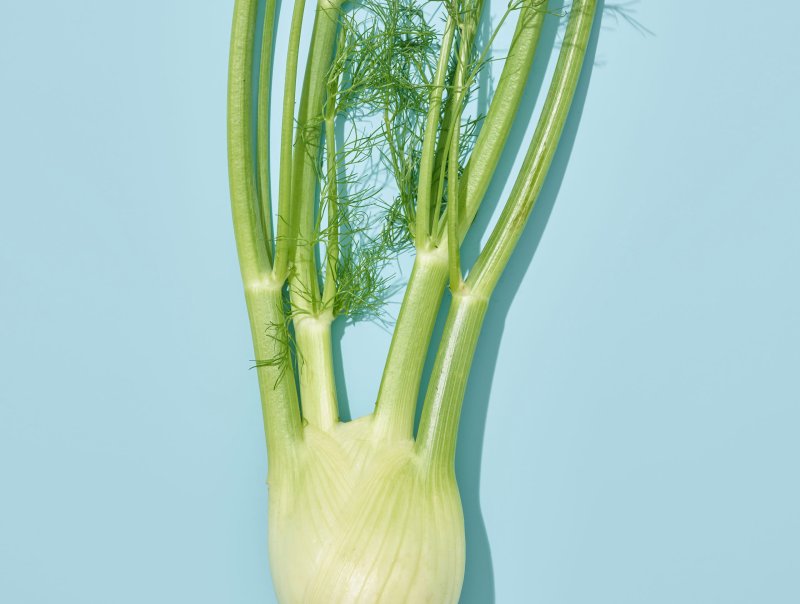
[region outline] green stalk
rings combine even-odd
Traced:
[[[462,202],[459,193],[459,157],[461,125],[466,93],[466,70],[471,55],[474,38],[483,1],[478,0],[467,13],[467,19],[460,26],[460,42],[458,52],[453,91],[452,114],[447,134],[449,139],[446,148],[448,152],[447,167],[448,198],[447,209],[447,227],[450,241],[447,246],[450,271],[450,290],[455,292],[462,288],[462,277],[460,257],[459,222],[462,214],[460,206]],[[438,211],[434,217],[433,225],[438,225]],[[441,203],[437,203],[437,209],[441,207]],[[440,175],[440,181],[444,179]]]
[[[460,260],[460,245],[458,240],[459,212],[458,179],[458,162],[459,128],[453,130],[448,161],[448,197],[447,220],[449,238],[448,253],[448,259],[450,270],[449,278],[451,291],[456,292],[462,287],[462,276]]]
[[[424,357],[429,347],[448,276],[447,256],[441,252],[447,249],[446,231],[437,248],[417,255],[396,324],[387,358],[377,399],[375,416],[380,428],[389,438],[406,439],[412,436],[414,414],[424,367]],[[511,47],[499,80],[496,92],[476,141],[471,157],[459,181],[459,199],[463,200],[465,215],[460,222],[467,226],[472,222],[498,163],[520,104],[540,36],[546,6],[544,2],[534,7],[527,5],[521,10]],[[467,228],[460,226],[460,240],[464,237]],[[418,215],[418,224],[426,224]],[[420,194],[426,190],[420,186]]]
[[[462,276],[460,260],[460,243],[458,236],[460,203],[459,194],[459,151],[461,119],[464,105],[463,98],[465,93],[463,89],[465,64],[468,56],[469,39],[462,34],[462,42],[455,74],[454,91],[453,116],[448,134],[449,138],[447,166],[448,175],[447,179],[448,187],[447,226],[450,237],[447,247],[448,251],[449,277],[451,291],[456,293],[462,286]],[[438,215],[434,220],[435,225],[438,221]],[[440,202],[436,207],[442,207]]]
[[[288,341],[274,335],[282,333],[273,329],[284,325],[280,283],[273,278],[258,209],[252,131],[252,80],[257,0],[236,0],[231,39],[228,92],[228,146],[229,172],[234,229],[256,359],[284,358],[288,353]],[[296,441],[302,438],[302,434],[296,390],[291,372],[286,372],[274,364],[264,364],[258,368],[258,375],[268,450],[271,469],[278,460],[287,460]]]
[[[265,237],[262,226],[256,181],[252,129],[252,87],[257,0],[237,0],[235,4],[231,43],[228,90],[228,151],[229,173],[234,223],[242,274],[246,282],[257,280],[270,272],[271,268]]]
[[[327,186],[326,197],[327,219],[326,264],[322,308],[333,312],[336,293],[337,268],[339,257],[339,236],[338,193],[338,171],[335,140],[335,120],[334,115],[325,115],[325,133],[327,168]]]
[[[459,229],[459,238],[462,242],[475,217],[495,171],[517,114],[532,66],[547,10],[547,0],[534,3],[528,3],[521,9],[510,49],[490,105],[469,159],[460,179],[460,197],[465,202],[465,213]]]
[[[295,341],[298,352],[298,369],[300,388],[302,399],[302,417],[310,424],[323,430],[329,430],[338,420],[338,407],[333,366],[331,336],[332,313],[327,312],[315,317],[300,316],[294,319]]]
[[[336,293],[336,277],[339,252],[337,172],[337,162],[335,144],[335,112],[332,102],[330,106],[326,104],[324,117],[327,170],[326,206],[327,210],[326,270],[322,303],[322,313],[317,317],[298,317],[295,322],[296,344],[301,353],[300,368],[301,392],[307,393],[303,410],[304,418],[312,425],[324,430],[330,429],[338,420],[338,407],[332,358],[331,327],[334,317],[334,305]],[[329,87],[329,101],[336,90]]]
[[[295,311],[304,314],[315,315],[321,310],[318,272],[315,254],[315,211],[318,182],[318,169],[322,131],[321,125],[328,81],[328,73],[333,57],[337,31],[339,10],[338,6],[320,5],[317,10],[298,115],[297,134],[295,142],[292,181],[292,192],[294,208],[293,220],[297,227],[297,243],[294,252],[295,270],[291,280],[292,302]]]
[[[580,75],[596,9],[596,0],[575,0],[570,11],[570,17],[552,81],[533,139],[507,204],[467,280],[470,286],[488,297],[493,290],[509,259],[525,227],[526,223],[540,192],[554,155],[569,112]]]
[[[258,178],[258,189],[260,200],[261,221],[269,260],[273,263],[273,241],[269,149],[269,132],[270,100],[273,42],[276,13],[276,0],[267,0],[265,10],[265,17],[263,27],[257,99],[257,121],[256,154]]]
[[[286,61],[281,131],[279,179],[279,195],[278,218],[274,273],[280,280],[285,280],[288,275],[289,264],[293,256],[296,237],[296,226],[293,221],[292,176],[292,158],[295,102],[299,51],[305,0],[295,0],[290,30]]]
[[[436,183],[432,188],[433,196],[434,210],[431,222],[432,240],[434,245],[438,245],[442,235],[439,229],[445,179],[448,183],[448,199],[460,197],[450,193],[454,186],[458,187],[458,153],[456,152],[455,172],[449,163],[452,152],[453,139],[459,140],[465,99],[469,85],[466,74],[483,5],[483,0],[478,0],[463,11],[463,20],[457,23],[459,33],[456,71],[452,90],[448,97],[443,118],[444,125],[440,134],[436,154]],[[452,173],[456,174],[455,186],[450,179]],[[450,246],[451,252],[454,246],[457,252],[458,245]]]
[[[291,368],[271,361],[275,359],[289,359],[289,343],[283,306],[282,283],[269,277],[264,283],[244,287],[256,360],[260,396],[265,427],[270,476],[274,474],[274,468],[288,461],[297,442],[303,439],[301,418],[296,385]]]
[[[488,301],[530,214],[553,156],[569,111],[582,67],[594,18],[597,0],[574,0],[555,72],[534,137],[510,198],[490,239],[466,281],[463,292],[455,293],[435,362],[433,376],[427,392],[416,445],[418,454],[433,467],[453,467],[459,419],[468,375]]]
[[[331,347],[331,326],[333,315],[331,309],[323,309],[315,251],[315,215],[323,115],[328,84],[328,72],[333,59],[338,26],[339,4],[320,3],[317,9],[298,115],[297,133],[294,150],[292,177],[293,222],[296,226],[296,244],[294,248],[294,270],[290,279],[290,290],[298,361],[298,369],[303,416],[310,422],[324,428],[338,420],[338,413]]]
[[[414,412],[419,394],[419,386],[439,307],[447,283],[448,263],[446,251],[439,247],[430,251],[418,253],[414,263],[393,335],[379,390],[374,419],[377,433],[390,439],[412,439]]]
[[[435,163],[432,172],[435,176],[431,191],[433,210],[433,215],[430,221],[431,227],[431,241],[434,246],[438,245],[440,237],[434,225],[439,225],[445,184],[447,180],[446,175],[454,124],[454,111],[458,94],[451,94],[447,97],[442,119],[443,125],[438,137]],[[458,122],[460,127],[460,114],[459,113]]]
[[[455,454],[456,440],[463,398],[474,354],[488,303],[487,299],[468,291],[458,291],[454,295],[434,365],[431,381],[428,387],[415,446],[417,452],[429,467],[452,471]]]
[[[423,251],[432,247],[430,238],[432,231],[431,218],[434,204],[439,201],[432,198],[432,191],[433,175],[436,151],[437,132],[439,128],[440,116],[450,54],[456,27],[455,19],[452,15],[448,15],[442,39],[440,54],[430,93],[430,106],[428,110],[423,138],[419,172],[417,203],[417,214],[415,232],[415,239],[418,251]]]

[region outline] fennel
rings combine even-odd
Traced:
[[[273,228],[268,149],[270,78],[277,4],[267,0],[260,65],[255,66],[258,0],[235,1],[228,98],[229,166],[234,227],[256,358],[268,453],[270,557],[277,598],[287,603],[457,602],[461,590],[465,560],[464,523],[454,470],[457,429],[467,378],[487,304],[530,215],[551,162],[575,92],[595,14],[596,0],[574,0],[549,91],[531,144],[502,215],[474,265],[465,274],[458,251],[486,192],[517,113],[547,11],[544,0],[526,0],[510,7],[506,17],[517,16],[516,30],[492,101],[482,121],[468,114],[468,103],[484,58],[475,41],[483,0],[449,0],[439,3],[445,22],[438,30],[425,5],[412,0],[373,0],[354,6],[319,0],[299,105],[294,113],[304,0],[295,0],[286,65],[278,175],[277,228]],[[416,256],[394,331],[373,414],[346,423],[339,420],[331,346],[331,325],[336,318],[375,316],[390,284],[384,272],[393,258],[411,248]],[[436,317],[449,282],[452,300],[424,400],[418,433],[413,433],[414,417]],[[359,176],[377,152],[399,191],[390,203],[381,202],[381,189]],[[366,115],[381,125],[341,141],[336,127]]]

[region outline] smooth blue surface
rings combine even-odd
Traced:
[[[792,604],[800,601],[800,236],[800,87],[796,30],[800,9],[783,0],[757,10],[750,2],[717,0],[701,3],[641,2],[635,15],[654,35],[644,36],[606,12],[582,109],[574,113],[550,183],[488,317],[466,405],[458,463],[471,541],[464,603],[611,604]],[[264,445],[249,340],[228,209],[224,120],[230,2],[5,2],[0,9],[0,601],[12,604],[273,603],[267,567]],[[347,329],[342,342],[347,396],[355,416],[370,409],[389,335],[376,326]]]

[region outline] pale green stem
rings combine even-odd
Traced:
[[[434,246],[438,245],[440,237],[435,226],[439,224],[442,208],[442,202],[446,178],[447,164],[450,152],[450,144],[452,137],[454,121],[453,116],[457,94],[448,94],[442,118],[443,125],[437,143],[436,159],[433,171],[435,178],[432,188],[432,194],[433,215],[430,221],[431,227],[431,242]]]
[[[234,10],[230,56],[228,94],[228,144],[229,172],[234,229],[256,359],[260,360],[288,358],[288,341],[280,337],[285,320],[282,307],[281,282],[273,279],[259,215],[253,151],[252,82],[257,6],[257,0],[237,0]],[[276,364],[264,364],[258,368],[258,374],[270,468],[290,459],[295,442],[302,438],[302,433],[296,389],[291,371],[282,371]]]
[[[448,97],[443,120],[444,124],[439,137],[435,172],[437,176],[433,192],[433,217],[431,221],[431,238],[434,245],[439,245],[441,237],[439,227],[445,179],[448,184],[448,206],[450,198],[459,198],[460,196],[451,194],[454,184],[451,180],[452,168],[449,162],[452,155],[453,138],[459,144],[461,125],[468,85],[466,81],[466,72],[473,49],[474,35],[478,25],[483,4],[483,0],[479,0],[464,10],[465,21],[458,23],[459,36],[458,43],[457,62],[452,92]],[[458,186],[458,152],[456,152],[456,162],[455,166],[456,182],[454,186]],[[458,246],[448,246],[451,251],[454,247],[457,251]]]
[[[393,335],[379,390],[375,413],[376,433],[391,439],[412,439],[414,412],[417,403],[421,378],[440,303],[447,283],[448,269],[447,255],[442,248],[420,253],[416,257]]]
[[[290,292],[294,320],[302,410],[305,419],[323,429],[327,429],[339,419],[331,347],[331,325],[333,318],[331,309],[323,309],[315,251],[317,235],[315,218],[323,118],[330,66],[333,60],[339,13],[339,4],[320,3],[317,9],[298,114],[297,136],[295,141],[292,192],[294,208],[293,220],[297,227],[296,245],[294,251],[294,268],[290,280]]]
[[[417,453],[430,468],[450,469],[454,462],[459,419],[470,368],[489,298],[500,275],[505,267],[533,206],[563,128],[580,74],[594,18],[596,0],[574,0],[567,28],[554,75],[536,132],[521,172],[516,181],[511,198],[476,267],[469,275],[462,292],[454,294],[424,405],[416,445]]]
[[[418,398],[424,363],[448,277],[448,264],[446,255],[440,252],[448,247],[445,241],[440,241],[439,248],[417,256],[395,327],[381,382],[375,414],[381,432],[390,438],[401,439],[411,438],[415,408]],[[465,209],[462,225],[471,223],[490,182],[510,132],[521,101],[540,35],[545,6],[537,5],[536,9],[526,8],[521,11],[512,43],[493,99],[476,141],[471,157],[461,177],[459,195]],[[467,229],[461,227],[462,239]]]
[[[316,315],[321,310],[318,272],[315,251],[316,236],[315,229],[316,200],[319,180],[318,176],[322,133],[323,109],[326,97],[328,73],[333,58],[339,14],[338,6],[320,5],[317,10],[298,115],[297,135],[295,142],[292,192],[295,215],[293,219],[297,227],[297,241],[294,258],[295,269],[290,281],[293,307],[296,314]]]
[[[417,214],[415,230],[416,247],[420,251],[428,249],[431,245],[430,236],[432,231],[431,222],[433,207],[439,201],[431,197],[437,136],[450,54],[456,27],[455,21],[452,15],[448,15],[443,34],[440,53],[429,97],[430,105],[427,114],[422,146],[419,171],[417,202]]]
[[[447,168],[448,176],[447,227],[450,241],[447,246],[450,271],[450,288],[454,293],[462,287],[462,278],[460,254],[459,223],[462,214],[460,205],[462,201],[459,194],[459,156],[461,125],[461,120],[464,109],[465,89],[465,74],[470,56],[481,4],[479,1],[473,8],[469,18],[461,27],[461,36],[454,82],[454,98],[452,106],[453,113],[448,134],[449,138]],[[438,224],[438,215],[434,219],[434,225]]]
[[[329,430],[338,420],[338,407],[332,357],[331,330],[333,315],[328,312],[316,317],[299,317],[294,320],[295,340],[298,351],[298,369],[300,388],[302,395],[302,416],[308,423],[323,430]]]
[[[571,7],[569,21],[547,97],[531,144],[511,193],[510,198],[467,280],[471,287],[487,296],[491,294],[510,257],[523,231],[547,175],[569,112],[580,75],[592,27],[596,6],[596,0],[575,0]]]
[[[254,347],[269,461],[270,475],[275,467],[285,463],[296,442],[302,439],[302,426],[296,384],[291,366],[288,335],[282,295],[283,283],[270,277],[261,282],[245,284],[245,293]]]
[[[458,164],[459,128],[457,127],[452,134],[448,164],[448,202],[447,215],[448,232],[450,236],[448,248],[448,260],[450,271],[450,288],[454,293],[462,287],[462,276],[460,260],[460,246],[458,238],[459,205],[458,190]]]
[[[338,172],[335,142],[335,121],[334,116],[325,116],[325,131],[327,172],[326,203],[327,215],[326,270],[324,285],[322,309],[333,311],[336,293],[337,268],[339,257],[338,190]]]
[[[486,116],[460,181],[460,198],[464,200],[465,214],[461,221],[459,239],[462,241],[478,210],[495,171],[517,114],[533,62],[547,8],[547,0],[533,4],[527,4],[520,11],[512,43]]]
[[[426,396],[415,446],[418,453],[430,468],[451,469],[454,458],[461,409],[471,365],[488,303],[487,299],[468,291],[455,292],[445,325],[441,343],[438,350]]]
[[[256,183],[253,137],[252,100],[253,71],[257,0],[237,0],[234,11],[229,66],[227,127],[228,131],[228,153],[229,173],[234,226],[243,278],[247,281],[260,279],[271,270],[267,244],[263,230]]]
[[[257,100],[257,120],[256,155],[258,175],[258,186],[261,203],[261,219],[269,260],[273,262],[273,242],[269,149],[269,135],[270,101],[273,41],[276,13],[276,0],[267,0],[263,28]]]
[[[287,277],[296,239],[296,225],[293,221],[292,172],[292,160],[295,104],[299,51],[305,0],[295,0],[290,28],[288,47],[286,51],[286,63],[281,131],[280,154],[277,238],[275,246],[275,276],[283,281]]]

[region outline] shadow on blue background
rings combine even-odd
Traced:
[[[526,229],[497,287],[488,310],[474,359],[460,424],[459,441],[470,445],[457,447],[456,470],[464,510],[467,545],[466,569],[461,604],[491,604],[495,602],[494,574],[490,546],[480,506],[480,476],[486,418],[495,368],[507,314],[541,239],[558,195],[569,162],[585,104],[597,47],[604,5],[603,0],[598,3],[597,15],[587,50],[584,66],[576,91],[572,107],[548,176]],[[521,151],[522,140],[539,96],[550,55],[555,52],[559,22],[553,18],[545,21],[539,48],[530,77],[531,82],[522,100],[520,115],[512,129],[506,153],[502,157],[496,175],[484,201],[485,206],[464,246],[465,259],[474,259],[479,251],[480,236],[487,228],[493,209],[500,203],[503,185],[510,178],[515,155]],[[445,308],[437,325],[436,339],[440,338],[446,312]],[[431,370],[431,356],[426,377]]]

